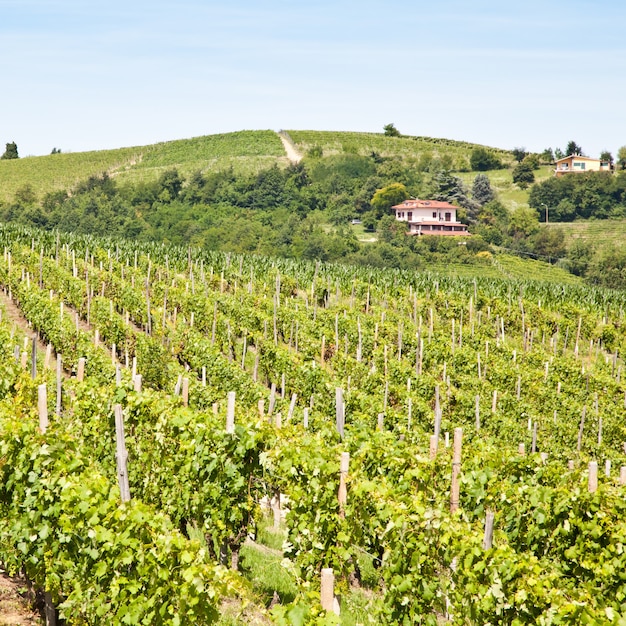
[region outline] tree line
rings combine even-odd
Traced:
[[[39,199],[29,186],[20,189],[11,201],[0,204],[0,218],[49,229],[171,243],[225,251],[349,263],[362,265],[419,269],[433,262],[486,263],[484,252],[493,252],[499,247],[544,260],[560,263],[574,273],[590,278],[597,254],[591,249],[567,248],[563,233],[557,229],[540,229],[540,221],[545,221],[542,205],[549,206],[550,220],[592,216],[601,217],[626,216],[626,175],[587,174],[551,179],[533,186],[530,193],[530,207],[510,211],[498,198],[486,174],[479,171],[469,187],[440,161],[433,160],[423,169],[397,158],[347,153],[327,156],[312,151],[300,163],[283,168],[274,166],[246,175],[230,169],[217,172],[195,172],[186,176],[172,167],[150,182],[119,182],[105,174],[91,177],[69,190],[54,191]],[[407,237],[405,223],[396,221],[391,207],[412,196],[448,201],[460,207],[459,218],[470,225],[471,238],[461,247],[455,238]],[[351,220],[361,221],[361,226],[352,227]],[[365,229],[359,240],[356,228]]]

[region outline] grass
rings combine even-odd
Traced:
[[[164,142],[147,146],[132,147],[80,153],[65,153],[0,161],[0,201],[10,201],[18,190],[30,186],[38,198],[42,198],[48,191],[71,189],[80,181],[105,172],[121,181],[144,181],[155,180],[166,169],[176,167],[182,175],[187,175],[195,171],[220,171],[232,167],[237,173],[254,173],[275,163],[287,164],[287,159],[280,139],[274,131],[245,131]]]
[[[285,604],[295,601],[298,593],[298,583],[289,566],[289,561],[283,557],[282,547],[287,535],[285,527],[274,529],[272,517],[266,516],[259,521],[256,531],[256,541],[249,540],[242,546],[240,554],[240,569],[251,585],[256,599],[257,610],[247,612],[235,602],[225,603],[219,626],[238,626],[251,623],[264,624],[266,617],[261,607],[269,607],[273,600]],[[381,609],[381,595],[375,592],[379,586],[379,573],[373,566],[372,558],[365,554],[358,558],[363,584],[363,588],[350,588],[340,596],[342,625],[351,626],[380,623],[378,617]]]
[[[355,235],[357,239],[361,243],[370,243],[378,241],[378,235],[376,232],[366,231],[363,224],[351,224],[350,227],[352,231]]]
[[[321,148],[325,156],[336,154],[359,154],[365,156],[374,152],[384,157],[396,156],[416,166],[425,165],[430,159],[449,157],[451,169],[460,170],[469,169],[469,158],[471,151],[477,144],[445,139],[406,136],[398,137],[388,137],[381,133],[368,133],[333,131],[307,131],[287,130],[298,150],[304,154],[313,147]],[[491,148],[506,163],[512,162],[512,155],[509,151]]]
[[[488,177],[492,187],[497,194],[499,199],[505,206],[511,210],[521,207],[528,207],[528,201],[529,189],[522,189],[512,182],[512,169],[501,169],[484,172]],[[535,171],[535,178],[536,182],[540,182],[554,175],[552,166],[546,165]],[[474,180],[478,172],[461,172],[454,174],[460,177],[470,190]]]

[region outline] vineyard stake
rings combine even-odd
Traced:
[[[37,375],[37,337],[35,334],[32,339],[31,362],[31,377],[34,381]]]
[[[597,474],[598,470],[598,464],[594,461],[589,462],[588,485],[588,490],[591,494],[597,491],[598,483],[598,478]]]
[[[494,519],[494,511],[487,511],[486,513],[485,522],[483,542],[483,550],[488,550],[492,548],[493,541]]]
[[[345,416],[345,408],[343,394],[343,389],[339,388],[336,388],[336,428],[339,435],[342,440],[344,436]]]
[[[114,406],[116,434],[116,456],[118,475],[118,479],[122,503],[130,500],[130,493],[127,466],[128,453],[125,446],[125,441],[124,424],[122,407],[119,403]]]
[[[86,361],[84,357],[80,357],[78,360],[77,369],[77,381],[79,382],[83,382],[85,373],[85,365]]]
[[[60,354],[57,354],[56,381],[56,415],[59,416],[61,415],[62,398],[62,358]]]
[[[347,502],[347,490],[346,481],[349,468],[350,454],[347,452],[342,452],[340,460],[340,481],[338,495],[339,511],[339,515],[342,519],[345,518],[345,509]]]
[[[45,383],[38,385],[38,405],[39,427],[42,433],[45,434],[49,423],[48,419],[47,398],[47,388]]]
[[[450,512],[454,514],[457,510],[459,505],[459,492],[460,488],[459,477],[461,469],[462,437],[463,429],[459,427],[454,429],[453,457],[452,466],[452,473],[450,497]]]
[[[183,406],[187,407],[189,403],[189,378],[187,377],[183,377],[182,382],[182,396]]]
[[[233,391],[227,393],[227,411],[226,432],[229,434],[234,434],[235,406],[236,393]]]
[[[320,598],[322,609],[329,613],[340,614],[339,605],[334,595],[334,574],[332,568],[323,568],[321,571],[321,581]]]
[[[293,392],[292,396],[289,409],[288,412],[287,421],[291,421],[292,418],[295,410],[295,406],[297,399],[297,394]]]

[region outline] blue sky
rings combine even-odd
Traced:
[[[21,156],[47,154],[55,147],[72,152],[137,145],[243,129],[296,129],[380,131],[390,121],[403,133],[472,141],[504,148],[519,146],[538,151],[575,140],[590,157],[605,149],[615,152],[626,143],[623,109],[626,98],[626,4],[620,0],[551,2],[532,0],[523,2],[440,0],[433,2],[393,0],[325,0],[305,2],[295,0],[167,1],[0,0],[0,77],[3,93],[0,103],[0,145],[15,140]]]

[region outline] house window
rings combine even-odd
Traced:
[[[446,212],[445,215],[445,221],[449,222],[450,220],[451,222],[451,214],[450,212]]]
[[[407,215],[408,221],[412,221],[412,214],[413,216],[412,212],[408,212]]]
[[[434,212],[432,214],[433,219],[436,219],[437,218],[437,214],[438,213]]]
[[[574,162],[573,165],[574,168],[582,170],[585,170],[585,163],[583,162]]]

